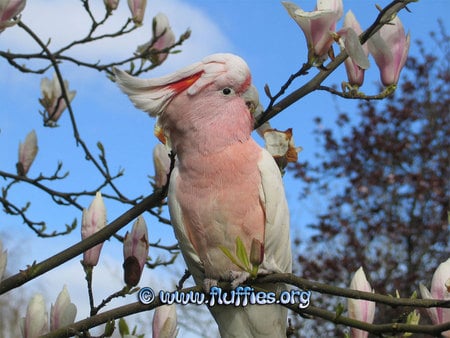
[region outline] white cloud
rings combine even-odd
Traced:
[[[228,50],[232,48],[230,43],[220,29],[208,16],[205,11],[179,0],[155,0],[148,3],[143,26],[128,35],[118,38],[110,39],[75,47],[66,53],[67,55],[79,57],[92,62],[99,60],[109,60],[129,57],[136,49],[137,45],[147,42],[151,37],[151,30],[152,18],[159,12],[164,12],[168,17],[175,34],[179,36],[190,28],[193,36],[180,48],[183,50],[182,57],[175,55],[168,59],[166,68],[179,67],[198,60],[211,53]],[[83,38],[90,28],[91,22],[81,3],[77,1],[35,0],[28,2],[26,7],[22,14],[22,21],[36,33],[44,43],[50,42],[49,48],[54,51],[72,41]],[[2,32],[2,45],[14,52],[40,52],[41,50],[28,34],[18,27],[14,27]],[[126,1],[121,1],[118,8],[109,19],[107,25],[99,29],[99,33],[115,32],[123,25],[130,14]],[[103,1],[91,1],[90,5],[95,17],[100,20],[105,12]]]

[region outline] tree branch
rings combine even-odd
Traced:
[[[140,202],[112,222],[104,228],[93,235],[83,240],[63,251],[39,263],[34,263],[26,269],[0,282],[0,295],[20,286],[37,277],[51,270],[73,258],[81,254],[88,249],[103,242],[109,238],[115,233],[134,219],[148,209],[159,205],[162,199],[166,197],[162,190],[156,190],[153,194],[148,196]]]
[[[344,49],[338,56],[327,65],[321,69],[318,74],[304,85],[282,99],[275,105],[271,106],[263,113],[255,124],[255,128],[259,127],[263,124],[300,99],[318,88],[321,84],[337,67],[343,63],[348,56],[347,52]],[[410,3],[418,1],[416,0],[396,0],[387,6],[382,10],[373,24],[364,32],[360,36],[360,41],[362,45],[385,24],[392,20],[393,17],[401,10],[405,8]],[[282,90],[283,92],[288,88],[283,85]],[[288,80],[289,85],[292,81]]]

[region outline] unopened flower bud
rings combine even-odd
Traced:
[[[123,266],[124,270],[124,277],[125,283],[129,286],[136,286],[139,281],[148,256],[149,246],[147,226],[143,217],[139,216],[133,225],[131,233],[126,233],[123,244],[124,262]]]
[[[10,27],[17,23],[18,20],[13,20],[13,18],[19,15],[25,7],[26,3],[26,0],[0,0],[0,32],[2,32],[5,28]]]
[[[81,233],[83,240],[97,232],[106,226],[106,209],[100,192],[97,192],[95,197],[89,208],[83,210]],[[88,266],[92,267],[98,264],[99,257],[100,253],[103,243],[101,243],[87,250],[83,254],[83,262],[84,266]]]
[[[341,49],[345,49],[349,56],[344,62],[350,87],[360,87],[363,83],[365,69],[369,68],[368,52],[369,54],[367,43],[361,46],[358,35],[362,33],[362,30],[352,11],[349,11],[345,16],[343,28],[337,33],[341,36],[340,43]]]
[[[250,256],[250,262],[253,266],[257,266],[261,265],[264,259],[264,246],[262,242],[254,238],[253,238],[251,243]]]
[[[33,130],[27,134],[26,138],[24,143],[19,143],[19,159],[16,165],[18,174],[24,177],[28,172],[36,156],[38,151],[37,140],[36,132]]]
[[[385,86],[396,85],[399,79],[400,73],[407,60],[410,44],[410,34],[405,35],[404,29],[400,19],[396,16],[391,22],[382,26],[368,41],[369,50],[375,60],[380,72],[381,81]]]
[[[152,39],[148,42],[142,45],[137,47],[137,53],[141,55],[144,58],[149,58],[153,64],[159,64],[163,62],[167,57],[169,53],[162,53],[160,52],[174,45],[175,41],[175,36],[172,30],[168,19],[166,15],[162,13],[158,13],[153,19],[153,26],[152,24],[153,35]]]
[[[132,15],[133,22],[137,25],[141,25],[143,21],[144,16],[147,3],[147,0],[128,0],[128,5]]]
[[[431,293],[425,286],[421,284],[419,285],[422,298],[425,299],[429,299],[450,300],[450,258],[444,262],[440,264],[436,270],[433,275],[431,286]],[[445,323],[450,321],[450,308],[433,307],[426,309],[429,316],[433,324],[437,325]],[[450,330],[440,333],[445,337],[450,337]]]
[[[348,298],[348,313],[350,318],[369,323],[372,323],[374,319],[375,309],[375,303],[367,300]],[[372,288],[366,278],[366,276],[362,267],[360,267],[356,272],[352,280],[350,285],[350,289],[361,291],[369,292],[373,292]],[[351,328],[351,337],[363,338],[368,336],[368,332],[359,329]]]
[[[106,6],[107,11],[112,11],[117,9],[119,2],[119,0],[104,0],[105,8]]]
[[[175,338],[177,334],[177,317],[175,303],[170,305],[163,305],[156,308],[153,318],[152,325],[152,338]]]
[[[55,330],[64,327],[73,323],[76,317],[77,309],[75,305],[71,303],[70,296],[65,285],[59,294],[54,305],[51,305],[50,318],[50,330]]]
[[[48,332],[48,314],[46,310],[45,301],[41,294],[36,294],[31,300],[28,305],[26,315],[21,322],[21,329],[23,338],[36,338]]]

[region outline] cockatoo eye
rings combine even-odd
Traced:
[[[232,94],[233,92],[234,94],[234,90],[228,87],[226,87],[222,89],[222,93],[227,96]]]

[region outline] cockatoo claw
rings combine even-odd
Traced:
[[[277,272],[271,269],[261,268],[259,268],[258,271],[258,276],[267,275],[272,274]]]
[[[248,272],[244,271],[230,271],[230,275],[231,283],[232,288],[235,288],[246,281],[248,279],[250,275]]]
[[[209,293],[211,288],[218,285],[218,281],[216,279],[206,278],[203,281],[203,287],[206,293]]]

